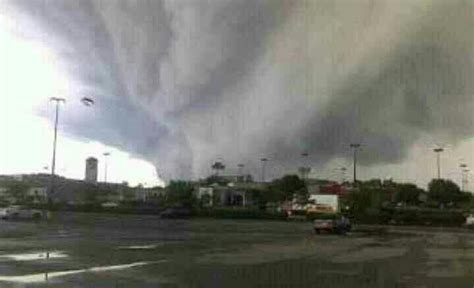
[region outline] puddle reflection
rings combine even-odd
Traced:
[[[0,255],[0,259],[8,259],[18,261],[30,261],[48,259],[66,258],[68,255],[61,251],[52,251],[48,252],[38,252],[30,253],[14,254],[10,254]]]
[[[76,270],[62,271],[42,273],[33,274],[17,276],[0,276],[0,282],[26,283],[35,283],[46,282],[54,278],[83,273],[90,272],[95,273],[126,269],[146,265],[162,263],[167,262],[166,260],[161,260],[157,261],[141,262],[136,262],[128,264],[117,265],[107,266],[102,266]]]

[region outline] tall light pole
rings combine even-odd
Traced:
[[[437,157],[437,179],[441,179],[441,175],[440,160],[440,153],[444,151],[444,149],[440,147],[441,148],[436,148],[432,150],[436,153]]]
[[[237,165],[238,167],[238,172],[240,176],[243,176],[243,168],[246,166],[243,164],[239,164]]]
[[[107,168],[108,162],[108,156],[110,156],[110,152],[105,152],[103,153],[104,159],[104,183],[107,183],[107,170],[108,166]]]
[[[306,152],[302,152],[301,155],[303,159],[303,169],[300,170],[304,173],[302,173],[303,181],[307,182],[308,175],[310,171],[310,167],[307,167],[307,162],[306,160],[309,154]]]
[[[468,180],[470,170],[469,169],[465,169],[463,170],[464,174],[463,189],[463,192],[465,192],[464,190],[468,190],[469,189],[468,185],[469,181],[469,178]]]
[[[262,183],[266,182],[265,181],[265,174],[266,162],[269,160],[266,158],[262,158],[260,159],[262,163]]]
[[[51,204],[51,197],[54,192],[55,168],[56,157],[57,135],[57,130],[59,118],[59,109],[60,103],[65,103],[66,99],[57,97],[52,97],[51,96],[50,101],[55,102],[55,119],[54,126],[53,147],[52,162],[51,169],[50,186],[47,194],[47,198],[48,204]]]
[[[239,164],[237,165],[238,167],[238,172],[239,176],[242,178],[242,182],[244,177],[243,172],[243,168],[246,166],[243,164]]]
[[[356,185],[357,181],[357,173],[356,169],[357,165],[357,152],[361,145],[362,144],[356,143],[351,143],[350,146],[353,150],[353,180],[354,186]]]
[[[57,130],[59,119],[59,108],[61,103],[65,103],[67,101],[63,98],[59,97],[51,97],[50,100],[51,102],[55,102],[55,118],[54,127],[53,148],[52,161],[51,170],[50,185],[49,190],[47,194],[47,198],[48,204],[51,204],[51,196],[52,196],[54,192],[55,176],[56,152],[57,140]],[[84,97],[81,100],[82,103],[87,106],[90,106],[94,104],[94,100],[92,98]]]
[[[338,170],[340,170],[342,175],[341,179],[341,183],[342,185],[345,181],[345,173],[347,169],[346,167],[342,167]]]
[[[465,182],[466,182],[465,178],[466,178],[465,176],[469,170],[467,169],[467,165],[463,163],[459,165],[461,169],[461,191],[464,192],[465,188]]]

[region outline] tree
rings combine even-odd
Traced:
[[[205,207],[210,206],[210,205],[213,199],[211,195],[209,194],[203,194],[199,200],[200,209],[201,208]]]
[[[98,187],[92,184],[86,184],[82,191],[82,200],[87,204],[98,204],[99,200],[98,194],[99,190]]]
[[[270,190],[267,188],[263,188],[265,189],[248,189],[247,191],[251,196],[260,210],[265,210],[267,202],[273,202],[275,201],[271,201],[273,197],[269,197]]]
[[[211,166],[212,170],[216,171],[215,172],[215,175],[218,175],[220,171],[225,169],[225,165],[221,162],[216,162]]]
[[[405,203],[409,205],[415,205],[419,204],[419,197],[422,192],[423,194],[423,190],[419,188],[414,184],[398,184],[395,189],[395,201]]]
[[[229,182],[229,181],[223,178],[216,175],[211,175],[205,179],[205,183],[208,185],[215,184],[217,183],[219,185],[224,185],[224,186],[228,184]]]
[[[300,179],[297,175],[286,175],[279,179],[274,180],[270,185],[269,189],[270,191],[270,195],[272,202],[285,201],[292,201],[295,195],[299,202],[304,202],[307,200],[308,192],[304,181]]]
[[[12,181],[6,185],[7,187],[7,193],[9,197],[14,198],[16,202],[23,203],[21,202],[26,202],[27,198],[27,192],[30,187],[31,186],[22,181]]]
[[[167,201],[168,205],[176,205],[183,206],[188,208],[192,208],[196,204],[196,200],[193,194],[194,188],[192,184],[188,182],[184,181],[171,181],[166,188],[167,192]]]
[[[456,203],[461,202],[465,200],[465,198],[458,185],[451,180],[443,179],[433,179],[428,186],[428,195],[430,199],[439,203],[440,204]]]
[[[362,185],[366,187],[375,188],[381,188],[383,184],[382,180],[378,179],[373,179],[369,180],[361,182]]]
[[[376,188],[361,187],[359,191],[350,192],[347,196],[345,203],[347,205],[351,208],[352,213],[357,217],[364,216],[370,211],[378,211],[382,206],[386,198],[386,194],[383,190]]]
[[[131,203],[135,200],[135,197],[134,188],[132,188],[128,186],[122,186],[118,192],[120,196],[122,202]]]
[[[300,174],[302,179],[307,179],[307,177],[311,171],[311,167],[300,167],[299,166],[298,171]]]

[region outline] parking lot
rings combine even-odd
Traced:
[[[402,227],[386,228],[384,232],[370,233],[356,231],[347,236],[327,235],[314,235],[309,222],[294,222],[196,219],[188,220],[162,220],[154,216],[108,215],[69,213],[55,214],[51,220],[34,222],[2,221],[0,232],[0,287],[474,287],[474,232],[461,229]]]

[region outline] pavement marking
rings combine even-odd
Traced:
[[[155,249],[159,247],[159,246],[163,246],[163,244],[151,244],[149,245],[138,245],[126,246],[122,246],[118,247],[118,249],[125,250],[140,250]]]
[[[102,266],[94,267],[83,269],[63,271],[40,273],[32,274],[17,276],[0,276],[0,282],[28,283],[35,283],[46,282],[53,278],[56,278],[71,275],[91,272],[95,273],[100,272],[104,272],[118,270],[153,264],[164,263],[168,260],[157,260],[159,261],[137,262],[126,264],[107,266]]]
[[[10,254],[0,255],[0,259],[5,258],[17,261],[30,261],[48,259],[53,259],[70,257],[62,251],[51,251],[49,252],[38,252],[30,253],[14,254]]]

